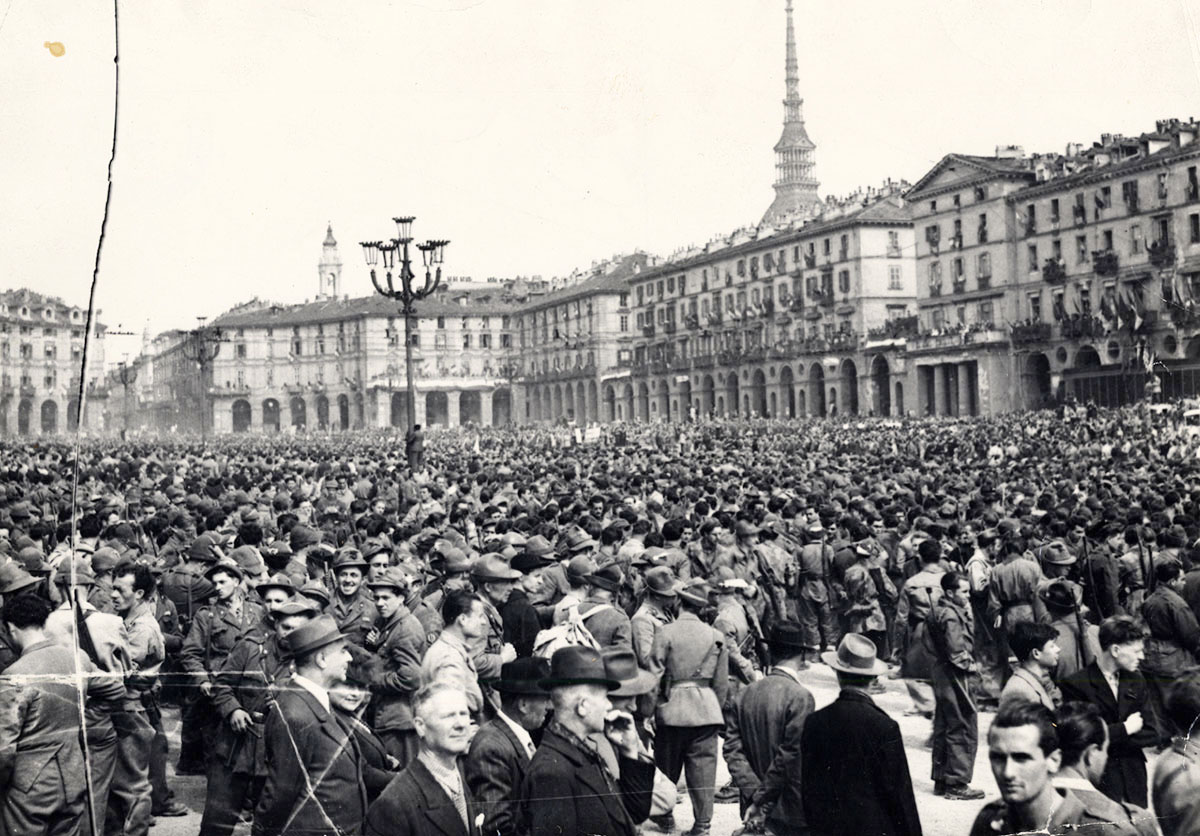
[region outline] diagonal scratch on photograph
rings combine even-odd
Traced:
[[[1200,835],[1200,154],[1200,4],[1187,0],[1137,7],[1106,0],[833,3],[829,0],[362,0],[358,3],[0,0],[0,833],[28,836],[651,836],[1002,836],[1008,834]]]

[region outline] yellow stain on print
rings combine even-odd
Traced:
[[[55,57],[62,57],[65,53],[65,46],[60,42],[54,41],[56,42],[44,42],[43,46],[48,49],[51,55]]]

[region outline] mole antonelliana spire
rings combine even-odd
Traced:
[[[787,0],[786,9],[787,20],[785,72],[786,78],[785,118],[781,137],[774,147],[776,158],[775,198],[763,218],[763,223],[777,224],[791,218],[808,218],[820,213],[822,202],[817,192],[818,182],[815,178],[813,153],[816,147],[806,132],[803,115],[803,101],[799,93],[798,64],[794,31],[792,0]]]

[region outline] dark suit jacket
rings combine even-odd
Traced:
[[[363,780],[367,795],[368,803],[373,802],[398,774],[389,764],[389,753],[372,729],[360,719],[334,708],[338,717],[346,727],[352,730],[362,756]]]
[[[921,836],[921,829],[899,725],[862,692],[843,690],[832,704],[811,714],[805,723],[801,740],[802,797],[807,824],[813,836]]]
[[[637,824],[649,816],[655,769],[652,762],[619,757],[620,778],[614,781],[605,770],[599,755],[568,738],[555,723],[547,730],[526,774],[522,789],[521,813],[530,836],[582,836],[586,834],[603,834],[607,836],[634,836]]]
[[[1113,800],[1130,802],[1141,807],[1148,806],[1146,761],[1143,748],[1157,744],[1158,734],[1150,701],[1149,688],[1141,673],[1120,673],[1118,685],[1119,701],[1114,696],[1097,664],[1093,663],[1059,682],[1064,701],[1080,701],[1094,704],[1099,708],[1109,732],[1109,757],[1099,788]],[[1141,711],[1144,725],[1141,731],[1131,736],[1126,733],[1124,722],[1130,715]]]
[[[480,832],[474,823],[478,815],[464,779],[469,829],[465,826],[452,800],[426,766],[417,758],[393,780],[369,809],[366,824],[367,836],[479,836]]]
[[[339,833],[351,836],[361,833],[367,804],[361,764],[362,756],[353,734],[311,694],[288,679],[280,683],[280,691],[269,712],[265,726],[267,778],[254,815],[254,835],[263,836]]]
[[[530,762],[524,746],[504,721],[498,718],[481,726],[474,738],[464,765],[464,769],[471,795],[485,816],[482,831],[487,836],[516,836],[519,832],[519,802],[522,783]]]

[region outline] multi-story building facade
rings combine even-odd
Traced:
[[[706,415],[810,416],[901,413],[904,409],[904,369],[887,357],[889,324],[905,321],[915,299],[912,223],[898,183],[830,207],[813,221],[781,231],[768,227],[746,229],[710,242],[704,249],[685,252],[630,279],[635,333],[628,381],[606,381],[602,398],[617,405],[606,417],[678,421]]]
[[[1018,149],[998,149],[994,158],[948,154],[908,192],[917,232],[917,263],[921,335],[907,341],[905,353],[914,370],[919,414],[970,415],[1040,407],[1067,397],[1110,405],[1132,402],[1157,388],[1175,396],[1200,393],[1200,377],[1194,368],[1200,356],[1193,290],[1200,267],[1200,184],[1197,180],[1200,125],[1165,119],[1153,132],[1134,138],[1106,136],[1089,149],[1073,144],[1061,155],[1026,155]]]
[[[79,391],[81,372],[85,383],[83,428],[88,431],[99,431],[105,395],[103,384],[105,326],[97,321],[93,323],[86,370],[82,369],[85,332],[87,328],[87,310],[66,304],[63,300],[25,289],[0,292],[0,434],[26,436],[49,435],[75,431],[79,424]]]
[[[629,361],[634,334],[630,301],[630,282],[654,265],[655,259],[642,253],[616,257],[594,266],[582,280],[539,298],[530,299],[517,315],[517,342],[510,361],[526,395],[524,414],[517,417],[521,422],[566,420],[582,424],[617,418],[614,381],[630,376]]]

